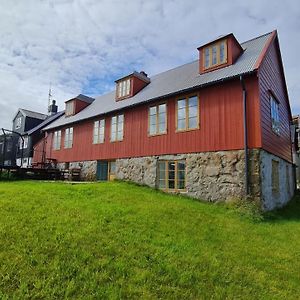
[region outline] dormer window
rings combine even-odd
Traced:
[[[74,101],[70,101],[66,102],[66,104],[65,115],[68,116],[74,115]]]
[[[117,97],[120,98],[126,97],[130,95],[131,89],[131,80],[129,79],[125,79],[127,80],[123,80],[119,82],[118,81],[118,86],[117,88],[118,92]]]
[[[116,83],[116,101],[123,100],[134,96],[145,87],[150,83],[150,79],[145,72],[141,71],[142,72],[134,72],[119,79],[115,81]]]
[[[204,48],[203,54],[204,68],[205,69],[206,69],[217,66],[222,64],[227,63],[227,40],[224,40],[208,46]]]
[[[16,129],[22,128],[21,127],[22,121],[22,117],[18,117],[16,120],[15,130]]]

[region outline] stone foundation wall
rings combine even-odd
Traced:
[[[139,184],[155,188],[157,181],[157,166],[159,160],[186,160],[186,189],[185,194],[198,199],[214,202],[236,199],[241,199],[245,197],[245,169],[244,150],[237,150],[235,151],[228,151],[208,152],[187,154],[154,156],[119,159],[116,160],[116,179],[135,182]],[[284,160],[277,157],[263,150],[255,149],[249,152],[248,172],[249,180],[249,190],[251,199],[261,204],[262,210],[271,210],[284,205],[293,197],[295,186],[292,165]],[[81,180],[93,181],[97,179],[97,161],[69,162],[69,168],[81,168]],[[274,179],[272,173],[272,160],[278,161],[278,192],[274,192]],[[65,163],[58,163],[59,169],[66,169]]]
[[[281,207],[285,205],[290,201],[294,194],[295,188],[295,182],[293,168],[292,164],[282,159],[267,152],[262,150],[260,153],[260,166],[261,188],[262,192],[261,199],[262,205],[264,210],[272,210]]]
[[[81,162],[70,162],[69,165],[69,169],[76,168],[80,168],[81,170],[80,176],[81,180],[88,181],[93,181],[97,180],[96,174],[97,170],[97,161],[83,161]],[[66,163],[58,163],[57,166],[60,170],[62,170],[66,169]]]
[[[234,198],[242,198],[245,192],[244,187],[245,175],[244,150],[237,151],[227,151],[172,155],[155,156],[138,158],[118,159],[116,162],[116,178],[122,180],[127,180],[152,187],[156,187],[157,165],[158,160],[186,160],[186,194],[196,198],[208,201],[225,201]]]

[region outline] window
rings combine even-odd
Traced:
[[[112,117],[111,122],[111,141],[119,141],[123,140],[124,121],[124,115],[122,114],[120,115],[119,115]]]
[[[212,45],[205,47],[203,53],[204,69],[207,69],[222,64],[227,63],[227,41],[223,40]]]
[[[199,104],[198,97],[196,96],[192,96],[190,97],[182,98],[177,101],[177,131],[182,131],[186,130],[195,129],[199,127]]]
[[[105,125],[105,121],[103,118],[102,120],[94,122],[93,139],[93,144],[97,144],[105,142],[104,141],[104,135]]]
[[[158,164],[158,188],[165,190],[177,191],[184,190],[185,190],[186,186],[185,180],[186,166],[185,161],[181,160],[183,161],[159,161]]]
[[[19,141],[19,149],[26,149],[28,146],[28,136],[23,136],[23,140],[20,136]]]
[[[279,105],[277,101],[271,94],[270,98],[271,112],[272,130],[277,134],[279,134],[280,130],[279,110]]]
[[[53,141],[53,149],[55,150],[59,150],[61,146],[61,130],[57,131],[54,132]]]
[[[129,79],[125,80],[118,82],[117,87],[117,98],[121,98],[130,95],[131,89],[131,81],[132,80]]]
[[[161,104],[153,106],[149,108],[149,133],[150,135],[154,135],[166,133],[167,129],[167,120],[166,107],[166,103],[162,104]]]
[[[66,107],[65,114],[66,116],[70,116],[74,114],[74,101],[68,101],[70,102],[66,102]]]
[[[65,133],[64,148],[72,148],[73,142],[73,127],[71,127],[66,129],[65,128]]]
[[[22,121],[22,117],[18,117],[16,120],[15,130],[16,129],[22,128],[21,127]]]

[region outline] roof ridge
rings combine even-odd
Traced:
[[[255,40],[271,34],[274,32],[272,31],[269,32],[261,35],[248,40],[241,43],[241,45]]]

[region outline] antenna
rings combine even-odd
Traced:
[[[52,84],[51,81],[49,86],[48,101],[48,110],[47,108],[48,112],[49,114],[50,112],[50,107],[52,99],[52,92],[51,88]]]

